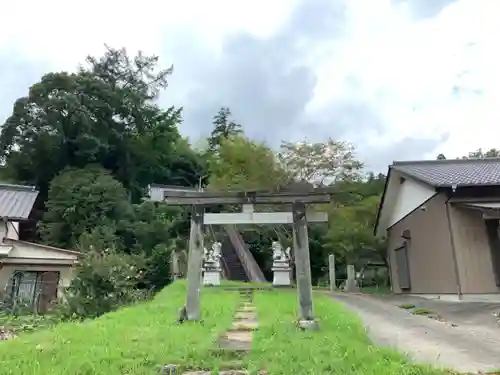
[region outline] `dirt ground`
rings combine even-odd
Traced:
[[[372,340],[378,345],[395,348],[408,355],[410,359],[417,363],[431,364],[435,366],[447,368],[466,373],[490,372],[500,370],[500,328],[492,314],[500,305],[464,302],[448,302],[436,300],[427,300],[420,298],[391,296],[379,297],[357,294],[336,293],[331,296],[349,309],[357,313],[363,321]],[[428,309],[439,315],[441,320],[432,319],[426,316],[414,315],[410,311],[397,306],[401,304],[413,304],[417,307]]]

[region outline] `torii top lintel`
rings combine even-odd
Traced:
[[[303,191],[282,191],[274,193],[270,192],[254,191],[229,191],[225,192],[207,191],[184,191],[165,189],[164,194],[165,203],[172,205],[204,205],[227,204],[288,204],[298,202],[309,204],[318,203],[327,203],[331,201],[334,190],[331,188],[316,188]]]

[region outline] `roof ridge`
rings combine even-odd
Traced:
[[[487,163],[500,163],[500,157],[487,157],[485,158],[475,158],[453,159],[442,159],[432,160],[434,159],[426,160],[415,160],[393,161],[392,166],[418,165],[425,165],[432,164],[430,165],[443,164],[464,164]]]
[[[36,191],[36,187],[35,186],[25,185],[12,184],[4,183],[0,182],[0,189],[20,190],[23,191],[31,191],[35,192]]]

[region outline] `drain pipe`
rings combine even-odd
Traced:
[[[453,184],[452,189],[452,193],[448,197],[445,203],[446,207],[446,213],[449,232],[450,236],[450,241],[452,250],[453,264],[454,262],[455,279],[458,298],[460,302],[462,299],[462,295],[461,284],[460,280],[458,263],[456,253],[456,249],[453,228],[450,213],[450,205],[449,200],[452,198],[453,194],[456,190],[457,186]]]

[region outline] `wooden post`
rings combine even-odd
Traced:
[[[187,319],[190,320],[196,321],[200,320],[200,291],[202,275],[203,249],[204,249],[203,238],[203,215],[204,207],[200,206],[194,205],[192,209],[188,261],[188,267],[187,276],[188,282],[186,302],[186,309]]]
[[[330,254],[328,258],[329,264],[329,275],[330,291],[332,292],[336,290],[336,282],[335,263],[335,256],[334,254]]]
[[[305,204],[302,202],[296,202],[292,204],[293,218],[293,242],[296,266],[296,279],[299,296],[299,327],[306,329],[318,329],[318,326],[314,319],[313,307],[312,286],[310,263],[307,222],[305,212]]]

